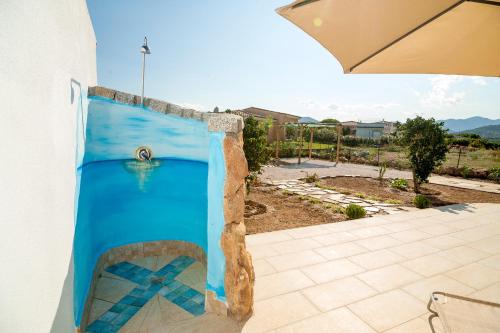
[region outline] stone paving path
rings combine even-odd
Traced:
[[[283,180],[281,181],[267,181],[268,184],[274,185],[281,189],[300,195],[311,197],[327,203],[337,204],[345,208],[352,203],[363,207],[366,211],[367,215],[382,214],[393,214],[415,210],[415,208],[405,207],[399,205],[381,202],[377,201],[344,194],[328,189],[324,189],[308,183],[298,180]]]
[[[265,167],[260,178],[268,181],[273,180],[283,180],[304,178],[308,174],[316,174],[320,177],[351,176],[372,177],[378,177],[378,167],[374,166],[344,163],[340,163],[337,165],[333,162],[321,160],[305,160],[299,165],[296,158],[281,159],[290,164],[281,166],[269,166]],[[429,179],[430,183],[494,193],[500,193],[500,184],[459,178],[457,177],[447,177],[436,175],[432,175]],[[387,178],[399,178],[412,179],[411,172],[403,170],[387,169],[385,176]]]

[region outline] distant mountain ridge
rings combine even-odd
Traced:
[[[484,138],[493,139],[499,139],[500,137],[500,125],[487,125],[489,126],[484,126],[470,130],[464,131],[464,133],[470,133],[477,134]]]
[[[472,130],[481,127],[495,125],[500,125],[500,119],[492,119],[477,116],[464,119],[450,119],[440,120],[444,122],[444,127],[448,129],[451,133],[456,132],[460,132]]]

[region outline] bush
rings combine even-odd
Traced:
[[[349,204],[345,211],[346,215],[350,218],[348,219],[357,219],[362,218],[366,216],[366,210],[362,207],[358,205],[354,204]]]
[[[265,127],[266,125],[252,117],[248,117],[245,121],[243,133],[244,144],[243,149],[247,160],[250,173],[260,173],[261,167],[270,160],[271,156],[267,148],[267,131]]]
[[[393,188],[400,190],[407,191],[408,187],[408,182],[406,179],[396,178],[390,182],[390,186]]]
[[[446,158],[446,154],[448,150],[445,140],[446,136],[446,131],[443,127],[443,122],[435,121],[433,118],[425,119],[419,116],[413,119],[409,119],[399,127],[396,134],[400,143],[404,145],[407,149],[407,155],[412,169],[414,186],[414,192],[419,193],[421,183],[425,182],[433,170],[442,164]]]
[[[315,173],[314,173],[310,175],[308,174],[307,173],[305,178],[306,179],[304,179],[306,183],[315,183],[319,181],[319,178],[317,174]]]
[[[430,201],[426,196],[422,195],[416,195],[413,201],[415,206],[420,209],[428,208],[429,207],[431,202]]]
[[[470,175],[472,170],[471,169],[471,168],[466,165],[464,165],[462,169],[461,176],[462,174],[462,177],[466,179],[469,178]]]
[[[496,182],[500,183],[500,167],[493,167],[488,170],[488,179],[492,180]]]

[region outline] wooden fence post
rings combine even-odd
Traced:
[[[313,158],[312,157],[312,149],[313,139],[313,135],[314,129],[312,128],[310,128],[310,134],[309,151],[309,159]]]
[[[336,162],[336,166],[339,162],[340,152],[340,147],[342,131],[342,126],[339,122],[337,125],[337,151]]]

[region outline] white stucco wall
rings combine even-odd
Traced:
[[[85,0],[0,0],[0,295],[0,332],[73,332],[72,269],[71,256],[74,227],[74,212],[77,97],[80,91],[76,85],[75,103],[71,103],[70,79],[78,81],[83,89],[96,83],[95,35],[90,20]]]

